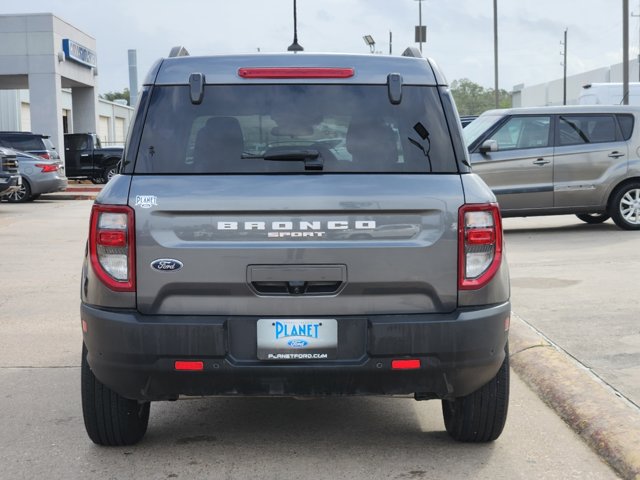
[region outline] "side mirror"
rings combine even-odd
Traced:
[[[490,139],[482,143],[482,144],[479,149],[480,153],[485,154],[489,152],[494,152],[498,151],[498,142],[494,140]]]

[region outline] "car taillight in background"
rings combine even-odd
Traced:
[[[89,249],[91,264],[98,278],[109,288],[116,291],[135,292],[135,284],[134,231],[134,212],[129,206],[116,206],[94,205],[91,214],[89,240]]]
[[[54,172],[58,171],[60,166],[57,164],[35,164],[36,169],[37,168],[42,168],[41,172],[44,173]]]
[[[502,258],[503,238],[500,212],[497,204],[470,204],[460,207],[459,215],[459,288],[465,290],[482,288],[493,278],[500,266]]]
[[[41,158],[49,160],[51,159],[51,155],[47,152],[43,152],[45,153],[40,153],[36,155],[40,157],[42,157]]]

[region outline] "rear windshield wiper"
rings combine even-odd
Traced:
[[[267,151],[263,157],[264,160],[273,161],[304,161],[305,170],[323,170],[323,163],[318,150],[312,149],[292,149],[288,148],[286,149],[272,149]]]

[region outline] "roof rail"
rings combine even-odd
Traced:
[[[189,56],[189,53],[184,46],[176,46],[171,49],[171,50],[169,54],[169,58],[176,57]]]
[[[402,54],[403,57],[408,57],[423,58],[423,56],[419,49],[415,47],[407,47],[403,53]]]

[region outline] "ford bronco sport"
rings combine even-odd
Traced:
[[[501,219],[495,196],[470,168],[453,99],[437,66],[411,48],[401,57],[324,54],[289,54],[166,58],[157,62],[146,78],[124,154],[121,170],[103,189],[93,206],[81,287],[83,343],[81,383],[84,421],[90,439],[100,445],[124,445],[139,442],[147,428],[151,402],[206,395],[308,396],[351,395],[413,395],[416,400],[441,399],[446,429],[455,440],[474,442],[494,441],[500,434],[506,419],[509,387],[508,336],[510,312],[508,271],[504,255]]]

